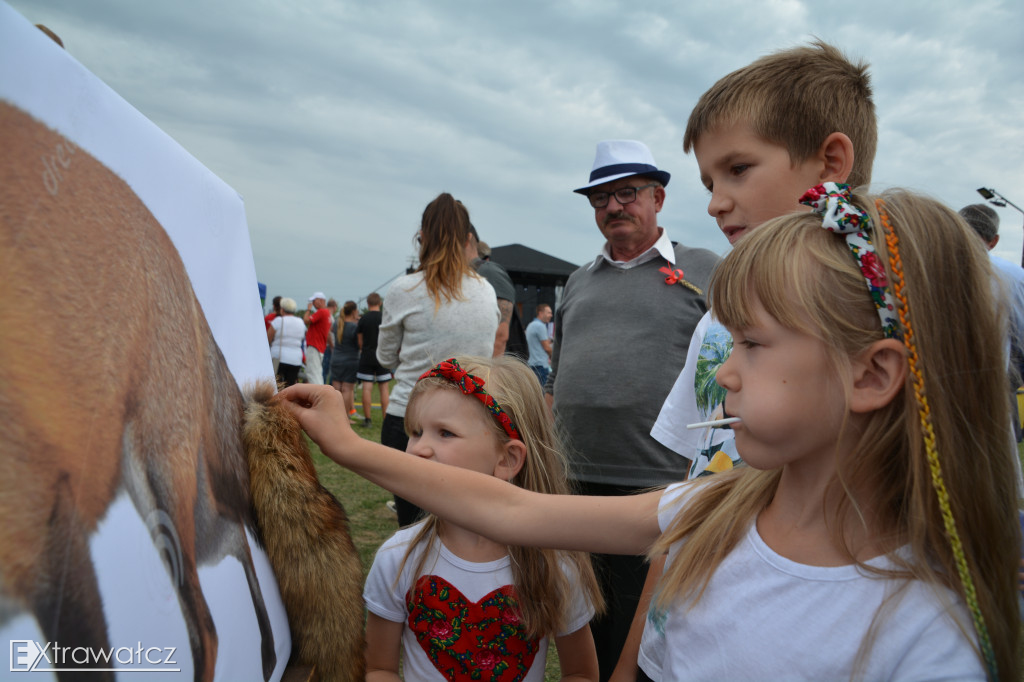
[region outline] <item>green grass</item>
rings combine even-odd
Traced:
[[[377,548],[397,530],[397,517],[384,505],[393,497],[390,493],[336,464],[324,455],[315,443],[309,441],[311,453],[321,483],[341,502],[349,516],[353,540],[359,552],[363,567],[364,577],[370,566]],[[378,407],[372,410],[372,424],[368,427],[353,425],[354,430],[362,437],[379,443],[383,415]],[[552,643],[547,657],[545,682],[552,682],[560,679],[557,654]],[[356,409],[362,423],[361,391],[356,387]],[[379,405],[379,394],[374,388],[374,403]]]

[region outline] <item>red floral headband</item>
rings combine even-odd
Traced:
[[[454,384],[466,395],[475,397],[481,401],[510,438],[521,441],[517,428],[508,415],[491,395],[484,390],[484,380],[465,371],[461,368],[455,358],[450,358],[420,375],[419,380],[430,377],[439,377],[447,380]]]

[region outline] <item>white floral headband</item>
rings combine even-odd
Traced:
[[[889,288],[884,266],[879,259],[870,237],[871,223],[870,217],[852,202],[852,193],[849,185],[830,182],[826,182],[807,191],[800,199],[800,203],[810,206],[822,219],[822,227],[835,233],[843,235],[865,278],[869,292],[879,314],[883,331],[886,337],[901,339],[902,337],[896,311],[895,300]]]

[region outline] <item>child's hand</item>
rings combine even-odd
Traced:
[[[342,394],[329,385],[296,384],[279,391],[278,398],[281,402],[296,418],[309,437],[317,443],[326,454],[328,449],[335,450],[349,440],[359,438],[351,428]]]

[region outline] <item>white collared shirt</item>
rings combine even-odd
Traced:
[[[586,269],[591,270],[603,260],[612,266],[622,269],[631,269],[659,257],[663,258],[675,266],[675,254],[673,246],[664,228],[659,227],[660,235],[657,241],[648,249],[638,256],[628,261],[617,261],[612,258],[610,246],[606,240],[601,252]]]

